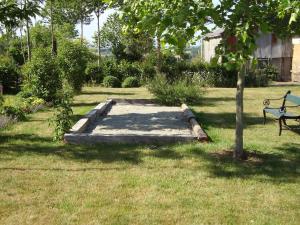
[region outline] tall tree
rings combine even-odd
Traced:
[[[93,10],[97,19],[97,44],[98,60],[98,66],[100,66],[101,54],[101,44],[100,27],[100,19],[101,13],[102,15],[107,8],[108,6],[108,4],[101,0],[93,0],[92,2]]]
[[[239,71],[238,78],[236,100],[236,128],[234,157],[239,158],[244,158],[243,139],[243,98],[245,69],[248,62],[252,60],[252,56],[256,46],[255,38],[262,32],[271,32],[276,31],[285,36],[292,34],[294,30],[288,29],[289,26],[284,19],[277,17],[279,7],[284,1],[288,7],[293,6],[289,16],[285,14],[287,13],[286,9],[284,15],[290,18],[290,23],[298,19],[298,15],[299,9],[297,5],[299,1],[293,0],[220,0],[218,5],[214,5],[212,0],[158,0],[154,1],[142,0],[133,0],[124,4],[122,8],[129,24],[126,29],[135,29],[146,30],[153,34],[160,32],[164,41],[181,49],[194,37],[196,31],[207,32],[207,23],[210,22],[224,28],[224,38],[219,47],[218,51],[222,56],[224,65],[229,69],[234,68]],[[281,22],[276,24],[270,15],[275,16],[276,21]],[[116,1],[110,0],[111,4]]]

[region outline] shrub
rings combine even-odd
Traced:
[[[250,71],[246,74],[245,79],[245,86],[250,87],[264,87],[268,86],[269,82],[268,74],[267,73],[266,74],[264,69],[257,69]]]
[[[2,83],[3,87],[3,92],[6,93],[16,93],[19,89],[19,85],[20,75],[17,66],[13,63],[11,58],[0,56],[0,83]]]
[[[116,77],[112,76],[107,76],[106,77],[105,76],[103,80],[103,84],[106,88],[107,87],[117,88],[121,86],[120,80]]]
[[[46,101],[51,101],[55,100],[57,91],[61,88],[61,83],[59,73],[59,69],[55,59],[52,55],[50,49],[46,48],[39,48],[34,51],[32,56],[32,60],[24,65],[23,72],[25,76],[24,93],[24,97],[35,96],[43,99]]]
[[[135,78],[140,79],[142,72],[138,63],[131,63],[127,61],[123,60],[119,63],[119,65],[118,66],[121,77],[118,78],[121,80],[123,80],[127,78],[128,77],[137,77]]]
[[[8,117],[10,117],[19,121],[25,120],[26,118],[25,113],[20,107],[12,106],[4,106],[2,110],[2,114]]]
[[[89,83],[98,84],[102,83],[103,79],[103,71],[102,67],[94,63],[95,64],[88,64],[85,71],[86,77],[86,82]]]
[[[163,104],[170,105],[179,105],[183,103],[190,104],[195,104],[199,103],[202,98],[202,93],[203,93],[199,85],[194,84],[189,82],[186,80],[180,80],[172,82],[173,83],[168,82],[166,78],[161,75],[159,75],[150,82],[148,86],[149,91],[155,96],[158,102]]]
[[[103,69],[103,75],[104,77],[111,76],[117,77],[118,79],[122,79],[122,75],[119,70],[118,66],[115,60],[116,59],[110,58],[105,58],[102,63]]]
[[[0,108],[3,106],[4,100],[3,96],[0,92]]]
[[[59,93],[59,97],[55,102],[54,108],[55,106],[55,112],[53,118],[50,122],[53,124],[54,128],[54,136],[53,141],[58,141],[63,140],[63,137],[65,133],[69,131],[72,125],[71,117],[73,113],[71,106],[72,98],[71,91],[67,90],[67,91]]]
[[[89,52],[88,48],[84,45],[81,45],[79,42],[65,41],[60,44],[58,51],[58,57],[60,68],[62,72],[63,76],[63,78],[67,80],[69,84],[76,93],[80,92],[84,84],[85,78],[85,71],[90,55],[89,57]]]
[[[122,86],[124,88],[128,88],[139,87],[139,82],[137,78],[135,77],[128,77],[123,81]]]
[[[45,101],[43,99],[32,96],[32,97],[25,98],[22,105],[22,110],[27,113],[30,113],[35,112],[44,107],[45,103]]]
[[[277,69],[278,68],[276,68],[272,65],[271,64],[266,66],[263,69],[266,77],[270,80],[277,81],[279,78],[279,73]]]

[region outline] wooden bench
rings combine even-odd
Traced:
[[[266,113],[268,113],[272,114],[275,118],[275,119],[279,121],[279,137],[281,134],[283,129],[289,129],[287,130],[296,129],[300,129],[300,111],[299,113],[299,114],[292,113],[287,111],[288,108],[297,108],[300,110],[300,97],[291,94],[291,91],[288,91],[284,97],[277,99],[265,99],[263,103],[265,107],[263,110],[264,118],[264,125],[266,122]],[[283,100],[282,104],[280,108],[275,108],[269,107],[270,105],[270,101],[272,100]],[[295,120],[299,122],[299,126],[292,127],[288,125],[287,124],[287,120]],[[288,106],[286,102],[289,102],[293,104],[292,106]]]

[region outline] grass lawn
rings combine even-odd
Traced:
[[[270,119],[266,126],[262,125],[262,102],[265,97],[280,97],[289,89],[300,96],[300,87],[293,87],[277,87],[246,89],[245,96],[246,127],[245,132],[245,146],[247,150],[256,153],[246,162],[234,162],[225,150],[231,149],[234,141],[235,115],[235,89],[207,89],[202,105],[193,107],[201,123],[213,141],[208,144],[193,143],[155,146],[121,145],[73,146],[52,142],[52,131],[48,126],[48,120],[53,113],[48,110],[32,114],[28,121],[18,123],[5,130],[0,131],[0,224],[153,224],[300,224],[300,135],[290,131],[284,131],[282,136],[278,137],[278,123]],[[74,104],[74,122],[98,103],[109,97],[118,98],[152,98],[145,88],[130,89],[85,88],[83,94],[76,97]]]

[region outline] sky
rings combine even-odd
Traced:
[[[91,44],[93,42],[93,38],[94,34],[97,30],[97,19],[94,14],[93,17],[93,19],[90,25],[85,25],[84,28],[84,38],[88,40]],[[100,20],[100,27],[104,26],[103,25],[106,21],[109,15],[113,14],[115,11],[112,9],[108,9],[101,15]],[[78,25],[76,27],[80,35],[80,24],[76,24]]]
[[[93,42],[93,38],[94,34],[97,30],[97,20],[95,16],[94,14],[93,19],[90,25],[85,25],[84,28],[84,35],[85,39],[86,39],[91,43]],[[101,28],[106,21],[109,15],[113,14],[116,11],[112,9],[109,9],[105,11],[104,14],[101,15],[100,20],[100,26]],[[213,0],[214,5],[219,3],[219,0]],[[80,29],[80,25],[76,25],[78,26],[76,27],[79,32]]]

